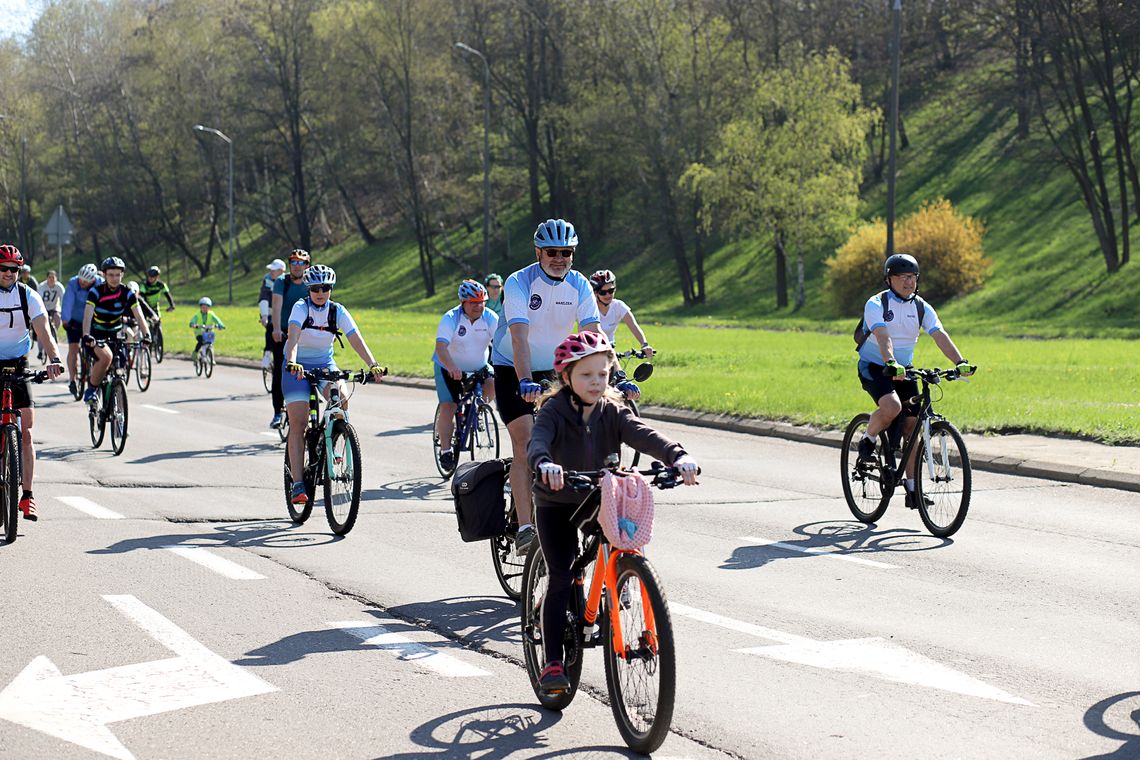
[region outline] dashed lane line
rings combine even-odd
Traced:
[[[435,648],[419,643],[372,622],[350,621],[328,622],[330,628],[339,629],[360,640],[365,645],[374,646],[389,652],[402,660],[408,661],[446,677],[478,677],[491,675],[490,673],[442,652]]]
[[[225,577],[236,580],[259,580],[266,579],[263,575],[232,561],[222,557],[202,547],[182,545],[167,545],[162,548],[198,564]]]
[[[64,504],[98,519],[126,519],[123,515],[101,506],[84,497],[78,496],[58,496],[57,499]]]

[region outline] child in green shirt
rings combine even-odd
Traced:
[[[191,318],[189,325],[196,332],[196,344],[194,353],[201,349],[206,340],[206,335],[217,329],[225,329],[225,325],[211,309],[213,301],[208,297],[202,297],[199,301],[200,312]],[[212,342],[213,335],[210,334],[209,342]]]

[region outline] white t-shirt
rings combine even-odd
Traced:
[[[463,372],[473,372],[482,368],[487,364],[487,351],[493,339],[499,319],[497,313],[485,308],[481,317],[473,322],[464,313],[462,303],[442,315],[437,332],[436,341],[443,341],[448,347],[448,351],[454,364]],[[432,357],[435,364],[444,366],[434,351]]]
[[[923,323],[919,325],[916,301],[903,301],[889,291],[888,308],[885,321],[880,292],[866,301],[864,312],[864,321],[869,331],[885,326],[892,341],[895,361],[905,366],[911,364],[920,332],[924,329],[929,335],[943,328],[935,310],[929,303],[925,303]],[[875,335],[870,335],[859,351],[860,360],[876,364],[885,364]]]
[[[295,302],[289,316],[288,325],[304,326],[307,317],[312,317],[312,327],[301,330],[298,340],[297,361],[309,368],[327,367],[333,364],[333,346],[335,335],[327,329],[330,304],[334,303],[331,299],[322,307],[315,307],[307,297]],[[350,313],[342,304],[336,303],[337,313],[337,329],[346,337],[356,333],[358,329]]]
[[[49,311],[59,311],[65,294],[65,288],[58,280],[55,285],[51,287],[46,281],[40,284],[39,293],[43,301],[45,309]]]
[[[23,358],[30,350],[33,343],[30,322],[26,323],[20,305],[19,284],[7,291],[0,289],[0,361]],[[32,287],[25,287],[27,295],[28,318],[32,320],[45,314],[44,302]]]
[[[621,322],[631,311],[627,304],[623,301],[615,298],[611,302],[608,313],[602,314],[599,308],[600,320],[600,327],[610,340],[611,343],[614,343],[616,331]]]

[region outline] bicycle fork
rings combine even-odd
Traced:
[[[922,425],[922,433],[924,445],[924,462],[928,470],[930,483],[939,482],[935,468],[934,454],[931,443],[932,442],[930,419],[924,419]],[[953,473],[950,467],[948,446],[941,442],[939,453],[943,470],[945,474],[944,482],[949,482],[953,481]]]
[[[610,632],[614,653],[618,658],[627,659],[629,654],[626,649],[620,618],[620,601],[617,597],[617,564],[621,554],[639,554],[639,552],[611,549],[607,558],[604,552],[604,546],[600,545],[584,616],[584,626],[591,629],[598,618],[601,596],[604,588],[607,592],[607,604],[610,626]],[[642,604],[645,642],[655,656],[657,653],[656,627],[651,603],[647,592],[643,586],[640,590]],[[587,638],[585,630],[582,638]]]
[[[324,425],[324,438],[325,454],[327,476],[332,483],[336,478],[336,465],[341,463],[337,461],[332,438],[332,432],[335,421],[339,419],[348,424],[348,413],[338,406],[326,409]],[[345,445],[343,455],[343,462],[346,472],[353,472],[352,451],[351,446]]]

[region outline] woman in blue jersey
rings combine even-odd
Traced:
[[[288,337],[284,352],[285,364],[282,376],[282,388],[290,426],[287,444],[292,478],[291,500],[295,504],[305,504],[307,500],[303,479],[303,438],[308,415],[309,383],[304,378],[304,371],[318,369],[337,370],[333,355],[333,343],[342,333],[372,373],[374,381],[379,382],[382,372],[348,310],[331,299],[331,291],[336,282],[336,272],[328,266],[314,265],[305,270],[304,280],[309,294],[294,304],[288,316]],[[347,409],[348,401],[342,389],[342,408]],[[322,391],[327,399],[327,384],[323,384]]]

